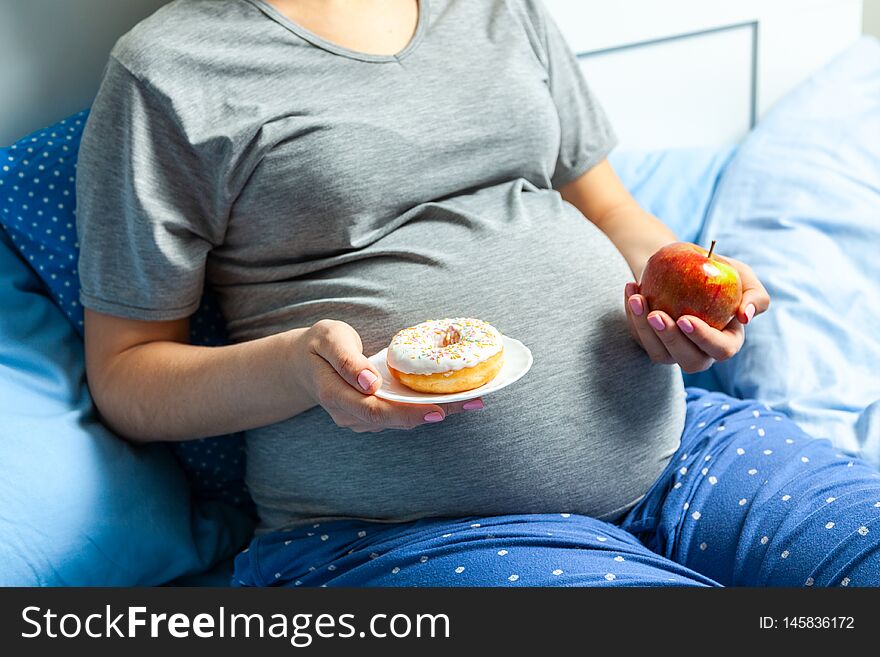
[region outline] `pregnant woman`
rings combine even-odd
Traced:
[[[648,258],[676,236],[636,205],[605,159],[615,142],[613,132],[547,11],[538,2],[427,0],[176,0],[137,27],[115,46],[84,136],[78,171],[78,220],[88,373],[94,397],[107,424],[132,441],[179,440],[246,431],[247,481],[261,517],[257,538],[236,560],[235,585],[852,585],[880,584],[880,480],[876,471],[753,402],[683,387],[681,371],[698,371],[737,352],[747,323],[769,306],[767,294],[748,266],[734,261],[746,288],[741,306],[725,331],[649,309],[636,284]],[[479,317],[532,348],[535,366],[525,379],[484,401],[424,406],[389,402],[374,396],[382,381],[368,359],[404,327],[438,317]],[[206,286],[218,297],[234,345],[210,348],[188,345],[188,322]]]

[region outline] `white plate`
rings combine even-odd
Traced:
[[[518,340],[503,335],[504,361],[500,372],[491,380],[479,388],[457,393],[445,394],[434,394],[417,392],[405,386],[392,377],[387,368],[386,360],[387,348],[368,358],[382,376],[382,387],[374,394],[378,397],[389,400],[411,403],[432,404],[458,402],[484,396],[513,384],[525,375],[532,366],[533,358],[530,350]]]

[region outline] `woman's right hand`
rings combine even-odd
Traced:
[[[300,350],[296,361],[304,366],[299,369],[301,384],[315,402],[324,408],[338,426],[349,428],[357,432],[377,432],[386,429],[410,429],[420,425],[441,422],[447,415],[469,410],[483,409],[483,402],[479,398],[453,404],[409,404],[384,400],[372,394],[381,387],[381,375],[363,354],[362,341],[355,329],[345,322],[333,320],[320,320],[301,335],[297,343]]]

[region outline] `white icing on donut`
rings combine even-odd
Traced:
[[[387,360],[389,366],[401,372],[411,374],[430,374],[458,370],[476,365],[487,360],[503,348],[502,337],[499,331],[489,324],[480,320],[468,318],[448,318],[439,320],[430,320],[402,330],[393,337],[388,349]]]

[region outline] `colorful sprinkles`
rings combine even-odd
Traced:
[[[479,364],[500,351],[503,345],[501,333],[491,325],[481,320],[470,318],[448,318],[426,321],[398,332],[391,341],[388,352],[388,365],[399,371],[412,374],[428,374],[461,369]]]

